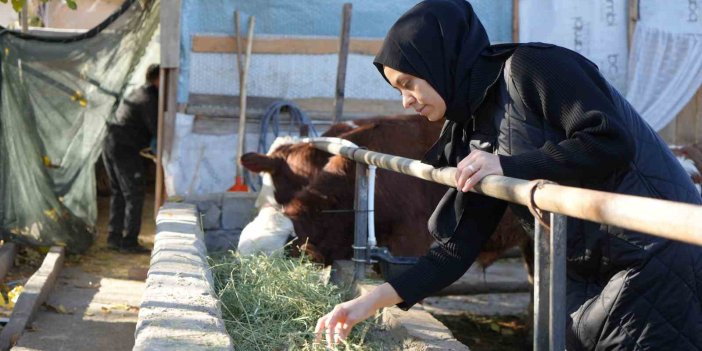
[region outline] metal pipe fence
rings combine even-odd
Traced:
[[[562,186],[544,181],[528,181],[495,175],[486,177],[472,190],[478,193],[526,206],[537,213],[535,221],[534,334],[534,350],[565,350],[566,302],[566,229],[567,217],[573,217],[702,246],[702,207],[683,203]],[[318,149],[356,161],[356,224],[354,246],[355,278],[363,279],[370,256],[368,244],[368,190],[367,166],[371,165],[449,186],[454,188],[456,168],[448,167],[437,169],[416,160],[370,151],[347,145],[331,138],[309,140]]]

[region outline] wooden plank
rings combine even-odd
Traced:
[[[676,127],[677,125],[676,120],[673,120],[665,127],[658,132],[660,136],[666,143],[671,144],[675,144],[676,142]]]
[[[676,125],[675,132],[675,144],[689,144],[694,143],[697,138],[696,131],[696,124],[699,113],[697,96],[701,93],[698,91],[677,116],[675,120]]]
[[[627,44],[629,48],[631,48],[633,37],[635,31],[636,25],[639,19],[639,0],[628,0],[628,12],[627,33]]]
[[[214,117],[234,118],[239,115],[238,96],[225,95],[190,94],[184,113]],[[400,100],[385,100],[345,98],[344,107],[344,119],[353,119],[372,116],[406,114],[415,114],[413,109],[403,109]],[[292,99],[311,119],[331,121],[333,108],[333,98],[302,98],[300,99]],[[276,99],[271,97],[247,96],[247,117],[259,120],[261,116]]]
[[[339,121],[343,113],[343,107],[345,92],[345,87],[346,73],[349,49],[350,21],[351,23],[352,3],[345,3],[342,12],[342,21],[340,37],[340,43],[338,61],[335,94],[333,120],[335,123]]]
[[[29,2],[25,1],[22,7],[21,14],[20,12],[21,28],[21,32],[23,33],[27,33],[28,31],[28,19],[29,15],[28,10],[28,3]]]
[[[310,55],[335,54],[339,51],[339,39],[331,37],[317,37],[313,38],[293,37],[255,37],[252,49],[252,52],[256,54],[306,54]],[[192,51],[203,53],[235,53],[237,44],[235,36],[218,36],[196,35],[192,37]],[[382,39],[369,39],[351,38],[349,44],[349,53],[368,55],[375,55],[379,51],[382,44]],[[245,39],[242,39],[244,45],[246,45]]]
[[[160,14],[160,34],[161,56],[161,68],[175,68],[179,67],[180,60],[180,26],[181,0],[161,1]]]
[[[164,180],[164,173],[162,164],[163,154],[163,141],[164,119],[166,95],[166,83],[167,69],[161,66],[159,76],[159,93],[157,119],[157,146],[155,191],[154,212],[154,218],[157,217],[161,204],[163,194],[161,189],[163,188]]]
[[[22,294],[20,295],[11,315],[9,323],[3,328],[0,334],[0,350],[7,350],[11,347],[18,341],[27,325],[34,317],[39,306],[45,301],[53,287],[62,267],[64,259],[65,251],[63,247],[54,246],[50,250],[39,269],[33,274],[25,285]]]
[[[166,97],[163,127],[163,159],[168,160],[171,158],[171,152],[174,138],[175,130],[176,113],[178,112],[177,96],[177,92],[179,72],[179,68],[169,68],[166,82],[167,88],[167,93]],[[163,205],[163,198],[161,203]]]

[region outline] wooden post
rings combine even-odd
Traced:
[[[352,7],[352,3],[345,3],[343,7],[342,16],[342,23],[340,37],[340,45],[337,72],[337,77],[335,93],[333,122],[336,123],[341,119],[343,112],[343,107],[345,91],[345,84],[346,72],[349,48],[350,25],[351,19]]]
[[[247,77],[250,63],[253,41],[253,35],[255,24],[255,17],[250,15],[248,26],[246,53],[245,53],[243,65],[240,65],[241,70],[239,71],[240,79],[240,89],[239,93],[240,99],[240,103],[238,137],[237,160],[236,177],[234,186],[228,190],[232,191],[248,191],[248,187],[243,183],[243,167],[241,164],[241,157],[244,152],[246,127],[247,81]],[[238,26],[237,28],[237,46],[240,47],[240,42],[238,34]]]
[[[26,3],[30,0],[26,0],[23,5],[21,12],[21,32],[23,33],[27,33],[28,31],[28,3]]]
[[[636,25],[639,19],[639,0],[628,0],[628,17],[629,19],[627,25],[628,34],[627,39],[627,44],[629,49],[631,49],[634,34]]]
[[[167,79],[168,69],[161,67],[159,74],[159,91],[158,108],[157,131],[157,146],[156,169],[156,181],[154,207],[154,218],[156,218],[160,207],[163,201],[163,192],[162,190],[164,182],[164,174],[162,165],[163,147],[164,116],[165,112],[167,89]]]
[[[161,3],[160,11],[161,45],[161,56],[159,84],[159,110],[157,136],[157,150],[154,219],[164,201],[164,171],[162,165],[164,159],[169,159],[173,136],[173,129],[175,125],[175,116],[178,108],[177,101],[177,83],[180,54],[180,22],[181,0],[169,0]]]
[[[516,43],[519,42],[519,22],[520,24],[519,17],[519,0],[513,0],[512,3],[513,12],[512,21],[512,41]]]

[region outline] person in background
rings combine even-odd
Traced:
[[[140,150],[150,146],[151,141],[157,132],[157,123],[159,88],[160,65],[152,64],[147,69],[144,85],[134,90],[120,102],[115,114],[115,120],[107,125],[107,134],[104,144],[103,159],[110,183],[111,193],[107,245],[109,249],[140,253],[147,253],[151,251],[139,244],[138,237],[141,227],[141,221],[145,190],[145,172],[143,158],[139,155]]]
[[[404,310],[460,278],[475,261],[476,256],[496,227],[508,204],[500,200],[468,192],[487,175],[500,175],[529,180],[544,179],[571,186],[602,191],[655,198],[701,205],[702,201],[690,179],[666,145],[629,104],[601,75],[596,65],[572,50],[541,43],[490,45],[485,30],[468,2],[461,0],[425,0],[408,11],[392,26],[374,62],[384,79],[401,93],[404,108],[412,108],[429,121],[445,121],[439,141],[430,149],[423,161],[437,167],[456,166],[456,187],[448,191],[428,221],[429,230],[436,240],[427,254],[403,274],[388,281],[367,294],[341,304],[317,321],[316,333],[332,345],[345,338],[355,324],[373,315],[378,309],[396,304]],[[570,350],[702,350],[702,247],[569,217],[567,225],[566,349]],[[524,206],[510,206],[532,234],[534,218]]]

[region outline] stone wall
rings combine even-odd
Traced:
[[[200,214],[205,244],[209,253],[236,249],[242,229],[256,216],[254,205],[257,193],[232,193],[222,193],[203,195],[186,198],[184,202],[195,205]]]

